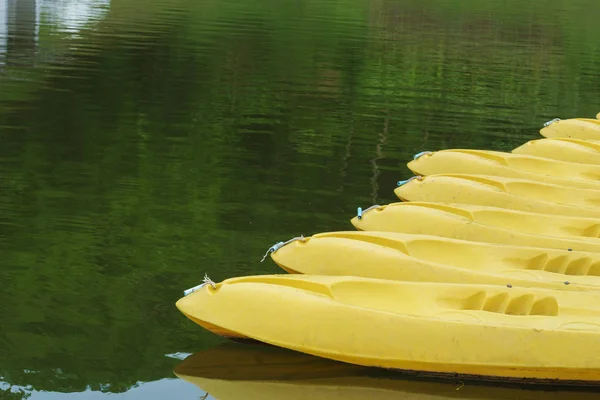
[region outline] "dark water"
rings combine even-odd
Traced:
[[[173,369],[181,361],[168,355],[204,351],[221,342],[182,317],[173,305],[185,289],[199,283],[206,272],[215,281],[239,275],[282,272],[269,260],[259,263],[266,249],[277,241],[328,230],[352,229],[349,221],[358,207],[397,201],[392,191],[397,180],[410,176],[405,164],[416,152],[454,147],[509,150],[537,136],[542,123],[555,117],[594,116],[600,109],[600,45],[599,2],[595,0],[403,0],[168,0],[0,0],[0,285],[0,398],[66,399],[124,398],[197,398],[205,392],[174,376]]]

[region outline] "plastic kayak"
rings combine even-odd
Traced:
[[[438,174],[422,177],[414,177],[406,181],[399,182],[399,186],[394,191],[398,198],[408,201],[443,202],[474,204],[547,214],[600,218],[600,191],[588,189],[570,188],[526,180],[484,175],[452,174]]]
[[[253,340],[316,356],[363,366],[504,379],[527,379],[540,381],[600,385],[600,292],[590,291],[583,292],[487,285],[396,281],[349,277],[294,275],[264,275],[233,278],[216,284],[210,281],[177,301],[176,306],[189,319],[207,330],[224,337]]]
[[[600,166],[563,162],[540,157],[484,150],[452,149],[439,151],[418,153],[408,164],[408,168],[417,175],[449,174],[472,174],[496,176],[521,179],[571,187],[600,190]]]
[[[503,208],[468,204],[446,203],[440,207],[448,206],[452,207],[454,211],[460,210],[461,214],[467,217],[474,222],[495,227],[514,230],[533,234],[550,236],[563,237],[574,239],[590,240],[594,243],[600,243],[600,219],[554,215],[549,219],[547,215]],[[435,207],[436,202],[428,204]]]
[[[399,202],[381,206],[375,206],[362,213],[360,217],[356,216],[351,221],[354,227],[360,230],[433,235],[468,241],[515,245],[522,246],[549,248],[564,250],[571,249],[575,251],[600,252],[600,241],[589,238],[578,238],[560,237],[528,233],[512,229],[508,229],[492,225],[493,223],[500,224],[499,220],[479,217],[481,222],[477,222],[473,213],[467,212],[463,206],[422,202]],[[546,217],[551,220],[550,216]]]
[[[393,280],[493,284],[573,290],[600,290],[600,253],[595,253],[504,245],[458,240],[438,236],[392,233],[388,232],[342,232],[323,233],[290,241],[270,254],[273,261],[287,272],[314,275],[354,276]]]
[[[230,400],[391,400],[435,400],[459,398],[466,400],[503,400],[510,399],[533,400],[553,400],[558,399],[597,400],[597,393],[569,390],[530,390],[498,386],[492,387],[476,384],[461,384],[455,380],[444,382],[431,379],[415,379],[411,376],[329,360],[272,346],[227,343],[217,347],[195,353],[175,367],[174,374],[179,378],[197,386],[217,399]]]
[[[589,139],[600,140],[600,121],[596,119],[575,118],[573,119],[567,119],[563,120],[557,119],[545,123],[543,128],[539,131],[541,135],[548,138],[566,138]]]
[[[541,139],[529,141],[511,151],[515,154],[531,155],[536,156],[573,163],[600,165],[600,142],[589,140],[572,139],[562,138],[553,138],[549,139]]]

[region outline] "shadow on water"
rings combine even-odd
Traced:
[[[600,389],[587,389],[558,388],[511,385],[486,385],[474,382],[409,378],[398,373],[340,363],[269,346],[229,343],[191,355],[175,368],[174,372],[178,377],[199,387],[218,400],[286,399],[345,400],[362,399],[384,400],[393,399],[427,400],[460,399],[478,400],[491,399],[550,400],[567,398],[580,400],[595,399],[600,395]]]

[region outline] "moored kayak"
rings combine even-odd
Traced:
[[[509,209],[505,208],[493,207],[469,204],[449,203],[443,204],[451,207],[455,210],[459,210],[463,215],[467,215],[473,221],[481,224],[519,231],[532,234],[561,237],[582,240],[590,240],[594,243],[600,243],[600,219],[554,215],[550,218],[544,214]]]
[[[521,231],[499,227],[490,224],[501,222],[496,218],[483,219],[481,215],[477,216],[467,210],[462,205],[453,205],[429,202],[399,202],[381,206],[374,206],[361,213],[361,217],[352,217],[351,222],[356,229],[367,231],[381,231],[405,233],[434,235],[463,240],[534,247],[551,248],[564,250],[568,249],[591,252],[600,252],[600,244],[598,240],[587,238],[579,238],[559,237],[526,233]],[[479,218],[483,223],[477,222],[474,218]],[[546,216],[550,221],[553,216]]]
[[[469,174],[486,175],[522,179],[570,187],[600,190],[600,166],[569,163],[532,156],[492,151],[460,149],[450,149],[433,152],[424,152],[417,155],[407,165],[412,172],[418,175],[451,174]]]
[[[600,191],[587,189],[571,188],[526,180],[484,175],[452,174],[438,174],[422,177],[415,177],[406,181],[399,182],[400,186],[393,191],[401,199],[407,201],[446,202],[482,205],[548,214],[600,218]]]
[[[572,119],[567,119],[563,120],[557,119],[550,121],[548,121],[540,131],[541,135],[548,138],[560,138],[564,137],[568,138],[587,139],[600,140],[600,121],[593,119],[576,118]]]
[[[227,343],[217,347],[195,353],[176,366],[174,373],[177,377],[193,384],[217,399],[228,400],[396,400],[436,400],[456,398],[467,400],[504,400],[509,399],[532,400],[553,400],[558,399],[597,400],[597,393],[583,391],[550,389],[531,386],[526,389],[458,382],[454,379],[444,382],[431,379],[414,379],[409,375],[338,362],[272,346]]]
[[[600,291],[581,292],[489,285],[394,281],[351,277],[292,275],[234,277],[217,284],[209,282],[176,302],[177,307],[186,317],[208,330],[226,337],[245,338],[321,357],[358,365],[445,374],[454,374],[502,379],[529,379],[558,383],[600,384],[600,298]]]
[[[600,290],[600,253],[595,253],[504,245],[458,240],[437,236],[393,233],[387,232],[341,232],[323,233],[290,241],[271,253],[272,260],[287,272],[314,275],[354,276],[395,280],[512,285],[526,287],[541,287],[570,290]]]
[[[600,165],[600,142],[588,140],[561,138],[550,138],[548,139],[538,139],[529,141],[518,147],[512,150],[512,153],[517,154],[536,156],[573,163]]]

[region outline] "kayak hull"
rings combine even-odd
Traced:
[[[537,156],[560,161],[581,164],[600,165],[600,143],[595,141],[564,138],[551,138],[547,139],[541,139],[529,141],[518,147],[512,150],[512,153],[517,154]]]
[[[495,176],[527,180],[568,187],[600,190],[600,166],[577,164],[550,160],[540,157],[492,151],[478,150],[451,149],[422,154],[408,163],[408,168],[417,175],[453,174],[471,174]]]
[[[541,135],[548,138],[560,138],[564,137],[569,138],[583,139],[600,140],[600,126],[597,121],[586,119],[568,119],[564,120],[560,120],[550,123],[540,130]]]
[[[321,357],[358,365],[441,374],[457,374],[499,379],[522,379],[554,382],[592,384],[600,383],[600,359],[596,355],[600,349],[600,292],[585,293],[485,285],[404,282],[348,277],[274,275],[235,278],[224,281],[214,287],[208,285],[176,302],[178,309],[193,321],[201,321],[261,342]]]
[[[376,231],[432,235],[455,239],[470,241],[567,250],[590,252],[600,253],[600,241],[588,238],[561,237],[529,233],[494,225],[502,223],[502,219],[492,218],[486,219],[478,218],[467,209],[465,204],[461,204],[426,202],[399,202],[373,208],[359,216],[352,218],[351,222],[356,229],[364,231]],[[547,217],[541,213],[540,217]],[[553,219],[548,216],[549,221]]]
[[[550,218],[544,214],[487,206],[470,204],[413,202],[411,203],[452,211],[466,217],[475,223],[537,235],[559,237],[587,241],[591,243],[600,243],[600,219],[555,215]],[[390,208],[403,203],[390,203]],[[368,211],[363,214],[368,215]]]
[[[526,287],[541,287],[564,290],[600,290],[600,254],[518,246],[498,245],[479,242],[457,240],[436,236],[392,233],[386,232],[341,232],[322,233],[290,242],[270,254],[272,259],[285,271],[309,275],[353,276],[393,280],[512,285]]]
[[[439,202],[458,203],[480,205],[547,214],[595,218],[600,218],[600,191],[587,189],[571,188],[525,180],[483,175],[459,174],[437,174],[412,179],[398,187],[394,191],[397,197],[405,201]]]

